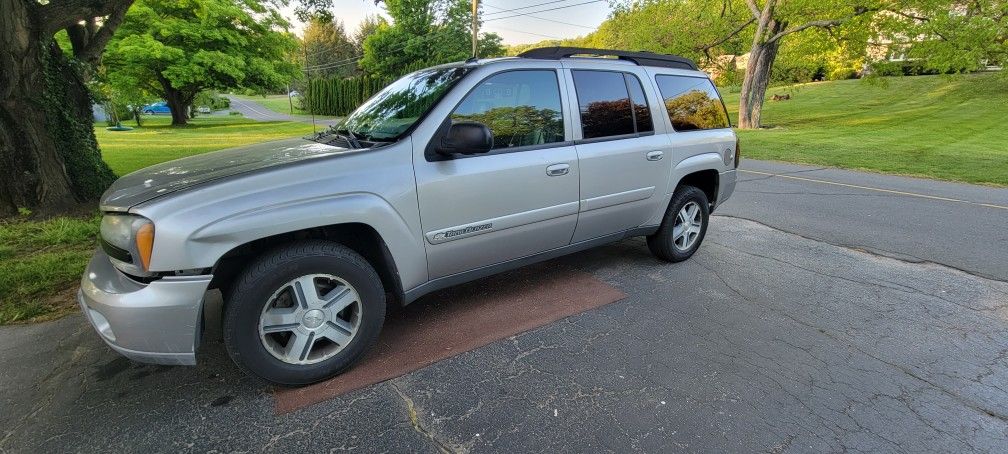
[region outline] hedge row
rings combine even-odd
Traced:
[[[301,94],[302,109],[322,115],[343,116],[348,114],[392,81],[385,78],[365,76],[350,78],[322,78],[310,80],[306,89]]]

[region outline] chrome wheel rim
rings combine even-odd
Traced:
[[[684,205],[678,212],[675,223],[673,227],[673,243],[677,250],[684,251],[688,251],[696,242],[700,236],[703,225],[703,220],[702,211],[696,202],[691,201]]]
[[[284,363],[299,365],[312,364],[327,360],[343,350],[357,334],[361,320],[361,300],[354,287],[344,280],[330,274],[311,274],[294,279],[281,286],[266,302],[259,318],[259,333],[262,344],[271,355]]]

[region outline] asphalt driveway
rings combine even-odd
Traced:
[[[276,414],[274,390],[239,373],[226,357],[217,330],[207,332],[199,366],[192,369],[139,365],[112,354],[78,315],[40,325],[0,328],[0,450],[15,452],[113,451],[314,451],[331,450],[451,452],[542,451],[737,451],[1008,452],[1008,190],[746,160],[736,194],[715,216],[702,249],[689,261],[671,266],[651,258],[642,240],[633,239],[548,262],[510,275],[466,285],[481,292],[496,292],[507,278],[562,268],[584,272],[620,290],[626,298],[447,359],[406,375],[285,414]]]

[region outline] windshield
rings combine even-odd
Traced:
[[[351,134],[369,140],[392,140],[397,139],[408,130],[438,102],[445,93],[468,72],[468,68],[461,67],[426,69],[407,75],[388,86],[375,95],[350,114],[337,129],[346,130]]]

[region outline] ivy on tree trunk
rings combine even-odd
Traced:
[[[43,5],[33,0],[0,0],[0,82],[0,215],[13,215],[23,208],[42,213],[58,213],[82,202],[95,200],[116,177],[103,161],[94,134],[90,95],[85,84],[83,68],[95,63],[132,0],[81,1],[53,0]],[[75,60],[68,59],[53,39],[53,34],[62,28],[67,30],[74,48]],[[96,17],[103,17],[101,27],[97,26]]]

